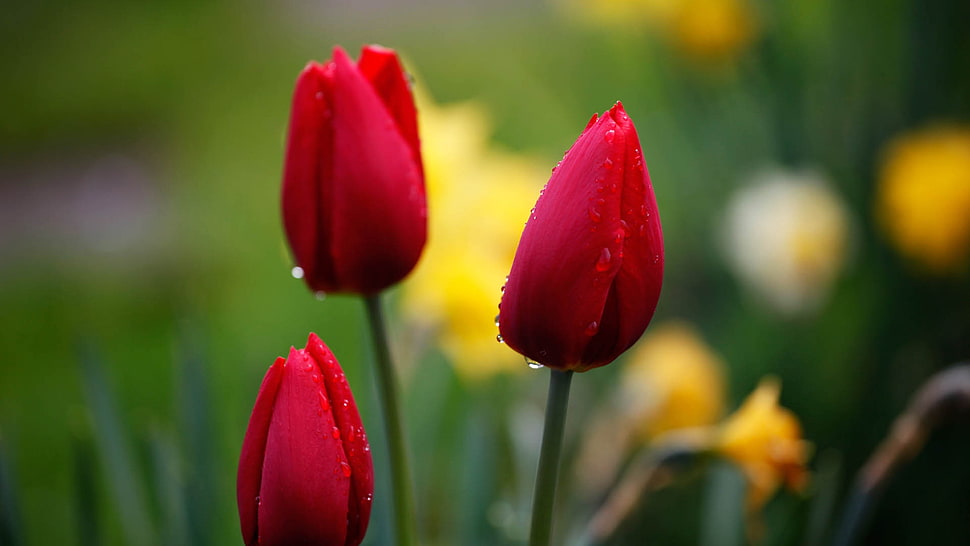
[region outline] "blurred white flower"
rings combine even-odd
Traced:
[[[843,202],[820,173],[809,171],[770,170],[754,176],[750,184],[737,191],[728,205],[723,240],[727,261],[741,281],[779,313],[793,315],[813,311],[824,301],[834,280],[845,262],[849,237],[849,217]]]

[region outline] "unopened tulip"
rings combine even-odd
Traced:
[[[247,546],[306,544],[343,546],[360,544],[366,531],[371,509],[373,490],[373,469],[369,445],[350,388],[336,359],[324,343],[313,333],[304,349],[291,348],[287,359],[280,358],[269,368],[259,391],[242,448],[237,479],[237,498],[243,537]]]
[[[332,60],[322,64],[310,62],[298,78],[293,98],[282,190],[282,208],[285,231],[296,262],[306,283],[313,291],[375,294],[401,280],[414,268],[425,244],[427,227],[425,189],[414,103],[407,78],[393,50],[367,45],[355,65],[340,47],[334,48]]]
[[[499,324],[501,337],[509,346],[531,360],[556,369],[583,371],[610,363],[639,339],[652,317],[660,295],[664,258],[662,232],[655,198],[634,125],[619,102],[599,118],[595,115],[552,174],[522,234],[501,302]]]

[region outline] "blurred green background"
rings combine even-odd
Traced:
[[[828,0],[748,3],[750,22],[737,44],[693,46],[677,23],[603,20],[579,0],[570,3],[337,1],[290,0],[283,2],[41,2],[4,5],[0,26],[0,485],[2,544],[239,544],[234,482],[238,452],[261,376],[274,358],[317,331],[340,359],[360,401],[379,466],[384,462],[360,301],[337,295],[318,302],[292,277],[279,217],[279,179],[292,82],[307,60],[326,60],[334,43],[356,55],[360,44],[378,43],[401,51],[420,91],[442,104],[474,99],[489,112],[495,146],[554,165],[590,116],[621,100],[637,125],[660,205],[667,247],[666,284],[655,321],[676,317],[693,323],[728,364],[728,406],[733,407],[768,373],[783,379],[782,403],[798,416],[819,460],[837,460],[829,486],[839,497],[915,390],[932,372],[970,356],[970,300],[965,243],[954,250],[957,265],[941,273],[898,251],[876,217],[881,164],[894,137],[938,123],[970,122],[970,3],[891,0],[876,5]],[[514,437],[542,411],[545,374],[522,372],[475,384],[458,378],[440,353],[432,352],[405,373],[407,414],[422,520],[430,544],[495,544],[522,540],[535,457]],[[778,312],[735,274],[719,242],[729,201],[753,174],[767,168],[820,171],[846,211],[846,255],[807,309]],[[870,544],[970,544],[970,441],[966,419],[943,426],[889,487],[864,538]],[[626,537],[655,535],[657,543],[711,543],[700,530],[705,481],[695,477],[656,496]],[[623,362],[576,377],[568,442],[578,443],[586,416],[608,395]],[[785,496],[766,507],[767,543],[803,544],[808,500]],[[368,544],[387,544],[387,507],[378,493]],[[678,2],[642,2],[644,10]]]

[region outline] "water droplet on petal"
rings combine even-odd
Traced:
[[[654,256],[653,261],[654,264],[658,264],[660,262],[661,258],[659,254],[658,254]]]
[[[611,159],[607,158],[602,165],[606,170],[612,169],[613,165],[613,161]]]
[[[611,143],[614,141],[615,135],[615,131],[612,129],[608,130],[604,133],[604,139],[607,143]]]
[[[497,327],[501,326],[500,325],[500,315],[496,315],[494,321],[494,325]]]
[[[599,257],[596,264],[595,268],[597,272],[604,272],[608,270],[612,261],[612,256],[610,250],[607,248],[603,248]]]
[[[338,427],[334,426],[333,428],[332,426],[332,437],[339,440],[341,436],[341,435],[340,431]]]
[[[311,376],[311,380],[315,383],[319,383],[321,380],[321,376],[318,374],[317,373],[313,373]]]
[[[529,368],[532,369],[540,369],[544,367],[543,365],[535,361],[530,359],[527,357],[525,357],[525,361]]]
[[[349,431],[348,429],[347,440],[349,442],[354,442],[356,436],[354,427],[350,427]]]
[[[588,214],[591,221],[598,223],[602,221],[602,216],[600,212],[594,208],[588,208]]]
[[[342,472],[345,477],[350,477],[352,473],[352,471],[351,466],[347,463],[345,462],[341,462],[340,464],[342,471]]]
[[[296,279],[303,279],[305,274],[305,273],[302,267],[298,266],[294,266],[291,270],[291,275]]]
[[[594,321],[587,326],[584,332],[586,336],[594,336],[599,331],[599,326],[598,322]]]
[[[318,391],[319,399],[319,404],[322,410],[326,412],[330,412],[330,405],[328,400],[326,396],[323,392]]]
[[[501,334],[500,334],[496,336],[496,339],[498,343],[504,343],[504,340]]]

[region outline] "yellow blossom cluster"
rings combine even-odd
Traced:
[[[794,490],[801,490],[807,482],[806,464],[810,450],[809,444],[803,440],[800,423],[793,413],[779,405],[780,384],[776,379],[768,378],[761,381],[758,387],[742,404],[738,409],[721,424],[715,442],[714,450],[740,467],[746,476],[749,485],[748,496],[748,509],[758,510],[782,484]]]
[[[547,176],[537,160],[499,150],[488,141],[489,128],[486,111],[474,102],[443,106],[436,105],[426,97],[418,96],[419,121],[428,195],[429,221],[428,243],[419,266],[402,286],[402,310],[410,323],[430,332],[463,378],[475,380],[501,371],[527,369],[521,357],[496,340],[495,319],[505,277],[509,271],[517,242],[535,196]]]
[[[668,431],[714,424],[722,415],[724,403],[724,364],[722,359],[709,348],[695,328],[685,321],[672,321],[652,326],[624,364],[620,385],[620,398],[625,413],[635,422],[638,434],[643,438],[653,438]]]
[[[577,18],[613,28],[624,27],[634,31],[647,29],[661,36],[688,57],[703,61],[731,60],[736,58],[747,49],[757,36],[758,27],[756,14],[750,0],[567,0],[567,7]]]
[[[970,251],[970,127],[938,126],[903,135],[889,144],[885,152],[879,183],[876,203],[878,219],[891,241],[902,254],[924,269],[936,273],[954,273],[965,269]]]

